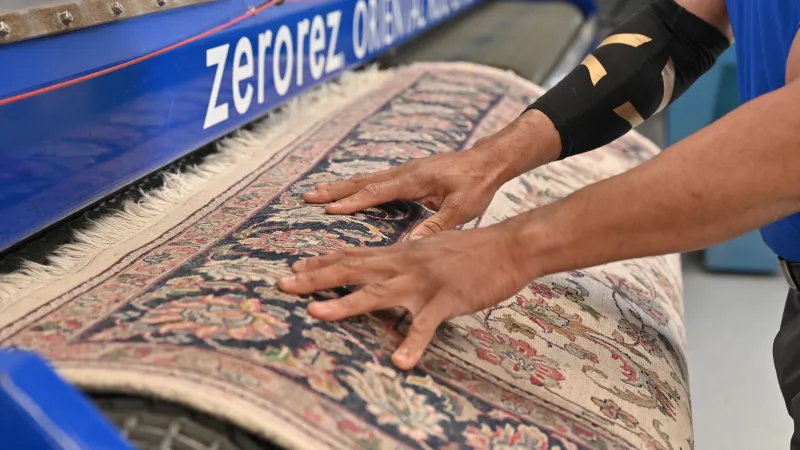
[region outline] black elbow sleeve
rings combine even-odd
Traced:
[[[603,146],[621,136],[667,106],[681,95],[703,74],[712,67],[718,57],[730,44],[727,38],[716,28],[683,8],[672,0],[655,0],[610,34],[582,63],[555,86],[525,110],[538,109],[552,120],[560,135],[562,144],[561,159]]]

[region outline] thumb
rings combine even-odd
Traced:
[[[414,229],[409,237],[410,241],[430,236],[436,233],[449,230],[461,224],[461,214],[454,208],[445,204],[435,215],[422,222]]]

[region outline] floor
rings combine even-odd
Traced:
[[[684,266],[685,298],[689,365],[694,421],[696,450],[787,450],[792,428],[775,380],[771,356],[772,340],[780,319],[787,288],[781,277],[774,277],[709,274],[702,269],[696,255],[687,256]]]

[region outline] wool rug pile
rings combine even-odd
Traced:
[[[353,73],[292,104],[289,111],[224,141],[220,152],[228,158],[210,162],[163,191],[82,233],[74,244],[52,257],[58,270],[31,265],[22,272],[0,279],[0,345],[36,351],[45,356],[69,380],[89,392],[118,392],[173,401],[220,418],[288,448],[309,449],[461,449],[525,449],[546,450],[613,449],[690,450],[693,446],[687,370],[685,364],[681,274],[678,256],[671,255],[621,262],[537,279],[512,298],[489,310],[456,319],[443,326],[418,367],[411,372],[396,371],[389,358],[405,332],[406,318],[397,312],[376,313],[337,323],[320,323],[305,312],[310,297],[284,294],[274,285],[296,260],[353,246],[389,245],[400,240],[430,212],[417,204],[397,202],[349,216],[326,216],[322,206],[305,204],[300,196],[315,183],[388,168],[414,158],[469,148],[477,139],[502,129],[542,92],[538,87],[500,70],[458,63],[420,63],[390,71]],[[658,148],[634,132],[602,149],[537,169],[503,186],[484,215],[464,227],[486,226],[556,200],[584,186],[633,168],[658,153]],[[329,298],[344,294],[340,290],[313,296]],[[103,245],[92,242],[105,235]]]

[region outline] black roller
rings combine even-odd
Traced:
[[[132,445],[141,450],[280,450],[281,448],[234,426],[207,415],[173,403],[139,397],[120,395],[98,395],[90,396],[97,406],[119,429],[121,433]]]

